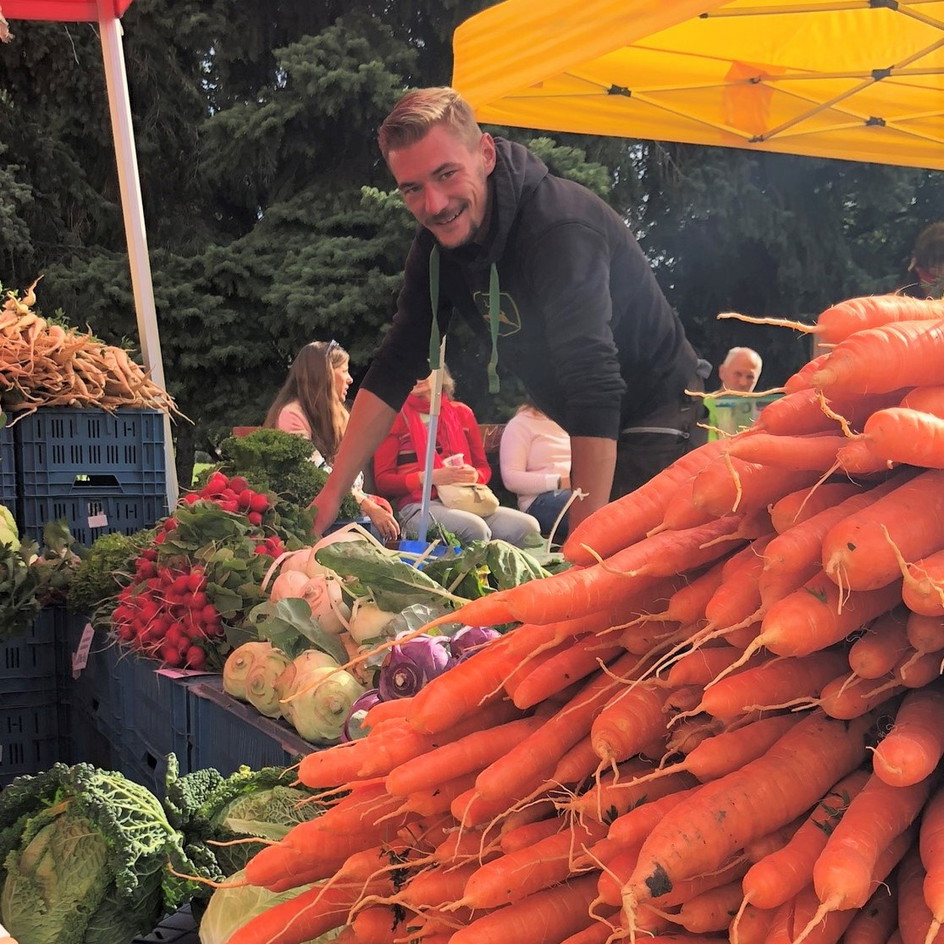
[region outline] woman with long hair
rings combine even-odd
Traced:
[[[282,386],[267,413],[263,426],[301,435],[310,440],[314,447],[312,461],[329,472],[347,427],[348,413],[346,398],[352,379],[349,369],[349,355],[335,340],[310,342],[299,351]],[[352,490],[363,514],[367,516],[382,539],[390,541],[399,535],[399,526],[389,504],[384,500],[363,492],[363,472],[358,478]]]

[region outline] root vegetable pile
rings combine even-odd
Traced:
[[[835,347],[788,381],[788,394],[764,409],[753,429],[694,451],[644,486],[580,523],[563,547],[573,569],[475,600],[439,621],[514,627],[408,698],[384,702],[366,716],[367,737],[304,757],[298,780],[323,792],[329,811],[258,853],[246,868],[249,882],[276,891],[312,883],[310,890],[245,923],[228,944],[296,944],[341,927],[339,941],[357,944],[586,944],[623,941],[858,942],[931,944],[944,921],[944,733],[944,499],[944,453],[934,432],[944,413],[935,379],[944,377],[944,304],[882,298],[852,300],[825,311],[817,329]],[[855,462],[846,455],[850,445],[863,448]]]
[[[109,345],[76,329],[49,322],[34,312],[36,280],[19,300],[14,292],[9,292],[0,312],[0,399],[10,410],[24,410],[39,407],[96,407],[109,410],[125,407],[152,409],[181,415],[167,392],[152,381],[144,369],[134,361],[123,348]]]

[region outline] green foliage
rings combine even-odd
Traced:
[[[222,459],[219,469],[229,476],[243,475],[254,489],[277,494],[286,502],[306,508],[314,500],[326,481],[327,473],[310,461],[312,447],[309,441],[297,435],[274,429],[259,429],[244,437],[229,437],[220,444],[219,449]],[[353,496],[347,496],[341,504],[340,518],[358,518],[361,512]]]
[[[116,595],[119,590],[130,582],[130,575],[133,571],[134,561],[140,550],[147,542],[148,532],[141,532],[134,536],[126,536],[119,531],[99,536],[81,558],[71,576],[66,596],[66,604],[72,612],[91,615],[100,605]]]
[[[293,770],[280,767],[265,767],[255,771],[246,766],[226,777],[212,767],[176,777],[177,763],[173,762],[169,767],[164,805],[170,822],[185,835],[189,847],[202,847],[213,857],[224,875],[230,875],[243,867],[260,846],[250,843],[220,845],[255,836],[274,841],[283,837],[294,824],[316,818],[324,809],[313,801],[313,792],[298,786]]]
[[[39,571],[30,564],[38,548],[34,542],[24,541],[15,548],[10,543],[0,543],[0,642],[5,642],[29,631],[39,614],[43,600],[43,591]]]
[[[167,870],[168,862],[181,873],[202,874],[184,851],[184,836],[172,827],[160,802],[148,790],[119,774],[81,763],[70,767],[59,763],[39,775],[18,777],[0,795],[0,921],[18,940],[39,944],[122,944],[139,934],[148,933],[166,911],[175,909],[196,890],[196,886],[172,878]]]

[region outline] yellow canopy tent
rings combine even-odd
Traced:
[[[461,23],[454,36],[454,86],[469,100],[482,123],[722,146],[944,170],[944,0],[672,0],[507,0]]]

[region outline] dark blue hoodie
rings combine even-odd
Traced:
[[[467,319],[476,332],[489,339],[489,278],[492,265],[497,265],[501,294],[498,351],[502,367],[518,375],[538,406],[573,436],[612,438],[659,406],[679,398],[695,373],[697,359],[678,318],[659,289],[649,263],[623,220],[612,208],[582,185],[551,175],[542,161],[522,146],[497,137],[497,164],[489,179],[492,199],[487,242],[440,252],[439,325],[444,334],[454,313]],[[429,258],[436,241],[428,230],[420,227],[411,246],[394,320],[362,385],[398,411],[416,380],[428,375],[431,320]]]

